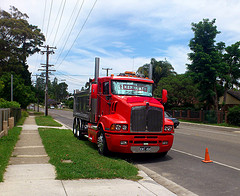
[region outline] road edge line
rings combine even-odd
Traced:
[[[177,152],[190,156],[200,159],[202,159],[203,161],[204,157],[202,157],[189,153],[179,150],[173,148],[170,150]],[[214,161],[212,162],[222,166],[227,167],[231,169],[233,169],[239,171],[240,171],[240,168],[239,168],[225,164],[217,161],[212,160]]]

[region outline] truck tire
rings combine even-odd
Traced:
[[[73,125],[73,133],[76,138],[77,135],[77,118],[74,118]]]
[[[101,128],[99,133],[98,136],[97,142],[98,150],[98,151],[100,155],[104,155],[105,156],[109,154],[109,153],[106,141],[105,135],[103,129]]]
[[[82,127],[83,123],[83,120],[79,119],[77,122],[77,127],[76,132],[77,130],[76,134],[77,138],[81,140],[84,139],[84,136],[82,132],[84,131],[82,129],[83,125]]]
[[[162,152],[158,154],[158,157],[165,157],[167,155],[168,151],[164,152]]]

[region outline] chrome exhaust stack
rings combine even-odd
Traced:
[[[98,83],[99,73],[100,59],[101,58],[97,57],[95,59],[95,75],[94,80],[95,78],[95,83]]]
[[[152,59],[149,66],[149,79],[153,80],[152,79],[152,75],[153,69],[153,64]]]

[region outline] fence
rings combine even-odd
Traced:
[[[11,108],[10,111],[10,116],[13,117],[14,117],[14,125],[15,127],[17,123],[21,117],[21,108]]]
[[[8,128],[10,128],[16,125],[16,124],[21,117],[21,109],[19,108],[0,108],[0,138],[5,135],[7,134]]]
[[[220,111],[216,111],[208,110],[210,111],[204,110],[197,111],[187,110],[172,110],[170,111],[166,111],[169,113],[174,117],[180,119],[192,121],[202,122],[207,123],[219,124],[225,122],[227,122],[227,112]]]

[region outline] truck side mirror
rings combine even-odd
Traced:
[[[97,95],[98,85],[96,84],[92,84],[91,93],[91,98],[93,99],[97,99]]]
[[[162,103],[166,103],[167,101],[167,90],[163,89],[162,92]]]

